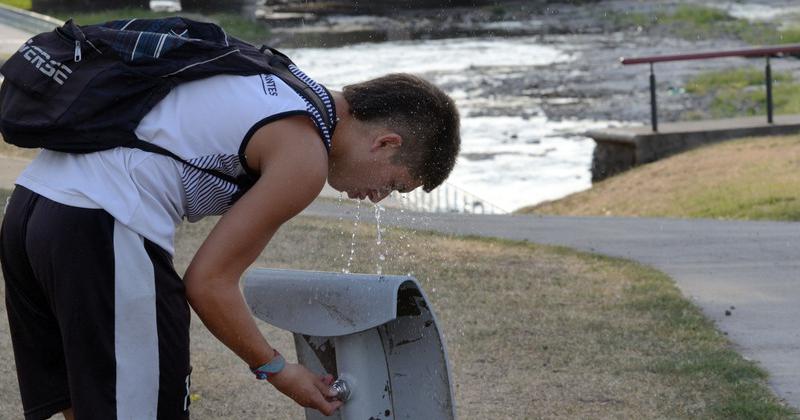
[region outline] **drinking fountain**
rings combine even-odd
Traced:
[[[313,409],[305,409],[306,420],[379,420],[404,419],[447,420],[456,418],[452,385],[445,343],[431,306],[417,280],[409,276],[360,274],[271,269],[254,269],[245,274],[244,295],[254,315],[265,322],[293,333],[298,362],[320,375],[331,374],[337,379],[333,385],[344,405],[330,418]]]

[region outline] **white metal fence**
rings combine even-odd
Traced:
[[[396,195],[395,197],[402,207],[410,210],[424,212],[439,212],[483,214],[505,214],[509,212],[475,195],[448,183],[445,183],[440,186],[429,193],[424,192],[421,188],[419,188],[410,193]]]

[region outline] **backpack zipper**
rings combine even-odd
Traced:
[[[79,40],[75,40],[74,63],[75,62],[80,62],[82,58],[80,41]]]

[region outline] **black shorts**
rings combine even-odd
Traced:
[[[72,406],[77,419],[188,419],[190,377],[189,350],[189,309],[182,280],[173,268],[171,256],[162,249],[124,226],[103,210],[72,207],[58,203],[18,186],[13,193],[7,208],[0,235],[0,260],[6,287],[6,304],[25,419],[43,419]]]

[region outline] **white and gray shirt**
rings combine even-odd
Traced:
[[[173,239],[176,227],[184,218],[194,222],[205,216],[224,214],[242,192],[237,186],[165,156],[129,148],[116,148],[88,154],[72,154],[43,150],[23,172],[16,183],[59,203],[84,208],[103,208],[121,223],[174,254]],[[327,149],[332,134],[312,105],[275,75],[238,76],[232,75],[219,75],[210,78],[185,83],[176,87],[143,118],[134,133],[141,139],[157,144],[199,167],[216,170],[235,177],[246,175],[245,148],[253,133],[265,124],[290,115],[308,115],[315,122]],[[323,100],[331,116],[335,114],[332,99],[326,90],[292,66],[290,70],[312,87]]]

